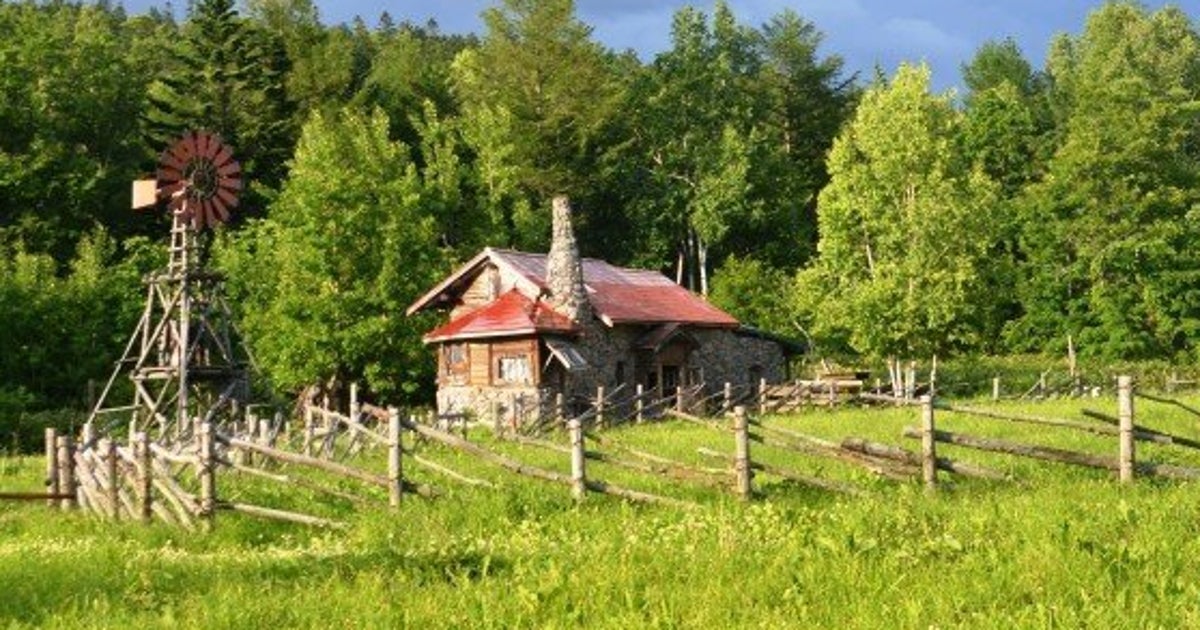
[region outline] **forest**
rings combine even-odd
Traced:
[[[1200,345],[1200,28],[1183,10],[1116,1],[1099,6],[1073,34],[1048,41],[1044,68],[1035,68],[1012,40],[989,41],[962,67],[962,93],[934,93],[928,67],[913,63],[863,76],[848,73],[836,52],[824,50],[820,26],[787,9],[760,25],[745,24],[725,3],[674,15],[670,48],[648,60],[601,45],[567,0],[496,0],[479,35],[447,35],[434,24],[398,23],[385,13],[348,24],[323,24],[311,0],[196,0],[181,20],[168,8],[130,16],[117,3],[0,2],[0,414],[87,404],[87,381],[106,378],[139,316],[145,291],[140,279],[165,261],[169,216],[130,210],[129,183],[152,172],[158,153],[187,129],[211,129],[233,146],[250,182],[233,223],[213,235],[209,255],[224,273],[240,329],[270,385],[287,392],[321,380],[358,381],[377,396],[417,403],[432,395],[434,362],[419,338],[434,322],[402,315],[409,302],[485,245],[544,252],[549,240],[549,198],[570,195],[583,255],[660,270],[756,327],[810,342],[821,354],[878,358],[1062,352],[1070,342],[1083,357],[1194,361]]]

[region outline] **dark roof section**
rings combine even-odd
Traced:
[[[701,327],[736,328],[740,323],[733,317],[655,271],[617,267],[601,260],[585,258],[582,262],[584,280],[589,299],[598,317],[610,327],[620,324],[655,324],[675,322]],[[517,288],[531,298],[545,293],[546,255],[487,248],[410,306],[406,312],[411,314],[429,307],[451,305],[489,261],[514,273],[519,279]]]

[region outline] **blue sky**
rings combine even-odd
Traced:
[[[1013,37],[1037,68],[1054,33],[1080,33],[1088,13],[1102,4],[1102,0],[727,0],[740,22],[757,26],[787,7],[814,22],[826,36],[823,54],[840,54],[846,61],[847,70],[869,77],[877,64],[890,75],[901,61],[926,61],[933,69],[935,87],[945,89],[960,84],[959,69],[986,40]],[[615,50],[634,49],[646,60],[669,46],[670,17],[679,7],[691,4],[708,11],[712,1],[662,0],[575,0],[580,19],[594,27],[595,38]],[[493,0],[316,0],[324,23],[346,22],[359,14],[372,25],[385,9],[398,21],[407,19],[420,24],[433,17],[445,32],[480,31],[479,13]],[[1151,9],[1174,3],[1200,22],[1200,0],[1183,0],[1172,3],[1151,0],[1142,2]],[[160,0],[124,0],[125,7],[133,13],[162,4]],[[182,0],[175,0],[176,7],[187,4]]]

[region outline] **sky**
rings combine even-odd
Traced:
[[[929,63],[935,87],[938,91],[961,86],[960,69],[984,42],[1012,37],[1035,67],[1040,68],[1052,37],[1058,33],[1079,34],[1089,13],[1104,2],[1100,0],[728,0],[728,4],[741,23],[758,26],[788,7],[815,24],[826,38],[820,55],[841,55],[848,73],[856,72],[868,80],[878,66],[889,76],[902,61]],[[671,15],[679,8],[689,4],[711,13],[713,0],[575,0],[579,18],[594,28],[594,38],[615,50],[634,49],[645,61],[669,47]],[[482,24],[478,14],[495,0],[316,0],[323,23],[332,24],[351,21],[357,14],[374,26],[380,13],[386,9],[397,22],[407,20],[421,24],[433,18],[445,33],[481,32]],[[1170,3],[1180,7],[1200,24],[1200,0],[1142,0],[1152,10]],[[163,4],[163,0],[124,0],[125,8],[134,13]],[[177,7],[187,3],[176,0]]]

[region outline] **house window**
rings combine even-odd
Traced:
[[[464,382],[467,376],[469,366],[467,356],[467,348],[465,343],[451,343],[443,346],[443,374],[449,382]]]
[[[522,354],[520,355],[507,355],[499,357],[497,365],[497,382],[508,384],[532,384],[532,374],[528,355]]]
[[[466,345],[462,343],[454,343],[445,345],[446,353],[447,366],[458,366],[466,362]]]

